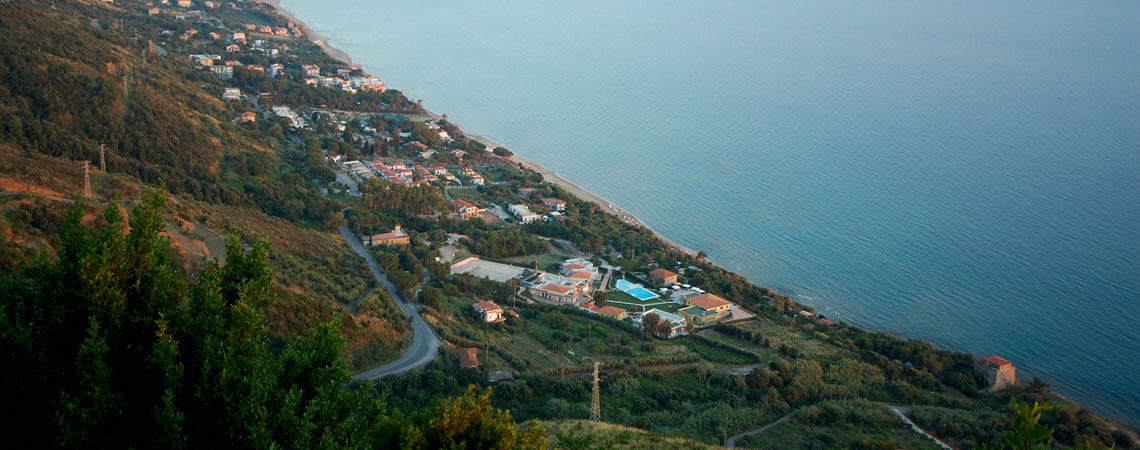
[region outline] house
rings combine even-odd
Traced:
[[[644,327],[644,319],[651,314],[655,315],[662,321],[669,322],[669,333],[665,336],[670,339],[687,334],[685,330],[688,323],[684,317],[654,308],[642,314],[641,316],[634,318],[634,322],[635,326]]]
[[[564,211],[567,203],[566,201],[556,198],[543,197],[542,200],[543,205],[553,210],[558,211]]]
[[[270,26],[266,25],[262,25],[257,28],[257,31],[261,33],[268,34],[272,34],[274,29]]]
[[[452,202],[456,214],[465,219],[476,217],[479,213],[479,208],[476,206],[466,201],[458,199]]]
[[[550,303],[579,305],[589,299],[590,291],[592,286],[589,280],[576,279],[542,272],[534,282],[530,290],[531,296],[537,300]]]
[[[481,186],[485,185],[485,180],[483,176],[479,174],[476,174],[471,176],[469,180],[471,184]]]
[[[227,45],[226,50],[228,52],[237,52],[241,50],[240,46],[236,44],[231,44]]]
[[[476,175],[477,173],[474,169],[469,166],[466,166],[461,169],[460,175],[467,177],[470,177]]]
[[[708,293],[703,293],[686,299],[687,306],[678,310],[677,313],[689,320],[692,323],[696,325],[707,325],[719,322],[723,318],[729,314],[732,304],[726,300],[714,294]]]
[[[251,64],[247,66],[246,67],[247,70],[254,71],[265,72],[265,70],[264,66],[255,64]]]
[[[232,33],[231,38],[232,40],[237,41],[245,41],[246,37],[245,33],[240,31]]]
[[[243,28],[248,31],[256,31],[259,27],[255,24],[245,24],[244,23]]]
[[[714,294],[709,293],[705,293],[686,299],[686,304],[693,306],[696,306],[709,311],[720,312],[725,312],[730,310],[732,303]]]
[[[541,219],[541,216],[529,210],[528,206],[521,204],[509,205],[508,209],[512,215],[514,215],[522,224],[528,224],[536,222]]]
[[[211,32],[207,35],[213,40],[221,40],[224,36],[220,33],[216,32]]]
[[[677,284],[679,274],[662,268],[650,271],[649,275],[660,285],[665,285],[665,286]]]
[[[273,34],[276,36],[288,36],[290,35],[288,29],[287,29],[283,27],[277,27],[273,29]]]
[[[269,66],[268,71],[268,75],[275,77],[279,75],[284,73],[284,67],[282,64],[274,63]]]
[[[465,369],[470,368],[478,368],[477,349],[475,348],[460,348],[457,353],[459,360],[460,367]]]
[[[244,112],[239,116],[238,121],[242,123],[251,122],[256,122],[257,116],[256,112],[250,111],[246,111],[248,112]]]
[[[369,246],[382,245],[402,245],[410,243],[410,238],[406,233],[402,231],[401,226],[397,224],[391,232],[376,234],[369,236],[362,236],[361,239],[364,244]]]
[[[978,369],[981,371],[986,382],[985,392],[992,392],[1016,385],[1016,368],[1010,361],[995,355],[991,355],[983,358],[978,362]]]
[[[484,321],[488,323],[498,323],[503,322],[506,320],[503,316],[504,311],[500,306],[493,302],[484,300],[473,305],[473,309],[477,312]]]
[[[189,0],[177,0],[177,6],[185,8],[188,8],[192,6],[192,2]]]
[[[834,322],[828,319],[824,318],[819,318],[816,323],[820,325],[820,326],[831,327],[835,326]]]
[[[209,67],[210,71],[217,75],[223,79],[229,79],[233,77],[233,67],[226,65],[214,65]]]
[[[534,193],[536,189],[534,188],[527,188],[523,187],[525,188],[519,188],[517,192],[522,196],[529,199],[532,193]]]
[[[435,175],[439,176],[443,176],[448,173],[447,169],[443,166],[437,166],[430,170]]]
[[[160,14],[160,9],[156,7],[152,7],[148,9],[148,15],[151,16],[155,16],[159,14]]]
[[[241,96],[239,88],[225,88],[223,93],[222,100],[240,100]]]
[[[607,305],[602,307],[597,312],[602,315],[612,317],[619,320],[624,320],[627,316],[627,311],[624,309],[611,306]]]

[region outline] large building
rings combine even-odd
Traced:
[[[983,358],[979,361],[978,365],[986,381],[985,392],[992,392],[1016,385],[1016,368],[1010,361],[995,355],[991,355]]]
[[[549,303],[579,305],[590,298],[591,285],[590,280],[570,277],[563,277],[558,275],[543,273],[533,283],[530,289],[531,296],[537,300]]]
[[[625,309],[619,308],[612,306],[607,305],[599,308],[598,313],[602,315],[608,316],[616,319],[621,320],[625,319],[627,315],[627,311]]]
[[[582,258],[575,258],[563,261],[560,272],[564,276],[572,278],[594,281],[600,278],[598,271],[593,263]]]
[[[410,243],[410,238],[406,233],[402,231],[401,226],[397,224],[391,232],[375,234],[370,236],[361,236],[361,239],[364,244],[369,246],[382,245],[402,245]]]

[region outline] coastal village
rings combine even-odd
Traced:
[[[334,58],[322,40],[304,26],[265,3],[184,0],[112,1],[101,5],[156,19],[159,28],[144,38],[146,58],[163,58],[200,86],[226,115],[224,125],[250,135],[271,136],[282,144],[278,154],[293,186],[320,191],[313,196],[334,205],[313,218],[301,213],[289,220],[357,249],[377,275],[366,289],[408,323],[393,340],[410,352],[420,338],[437,343],[423,363],[402,366],[380,376],[356,378],[388,393],[391,404],[421,407],[466,385],[492,386],[495,404],[527,418],[604,421],[694,438],[703,444],[733,442],[759,448],[824,447],[874,441],[901,443],[904,448],[952,448],[978,435],[990,436],[999,414],[986,411],[964,428],[951,425],[969,410],[1008,406],[1010,395],[1044,397],[1040,380],[1019,383],[1013,362],[995,355],[982,358],[938,348],[920,341],[867,331],[723,270],[698,253],[670,244],[620,208],[578,195],[491,141],[467,134],[444,115],[433,113],[390,86],[362,66]],[[352,328],[379,321],[379,306],[337,305]],[[224,169],[257,173],[257,156],[242,155]],[[299,201],[274,215],[316,209]],[[304,281],[288,281],[290,294],[305,290]],[[746,433],[769,424],[777,434]],[[390,355],[380,368],[405,363]]]

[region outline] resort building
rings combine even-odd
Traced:
[[[1010,361],[995,355],[991,355],[983,358],[979,361],[978,366],[984,377],[986,384],[985,392],[992,392],[1016,385],[1016,368]]]
[[[608,316],[620,320],[624,320],[627,316],[627,311],[624,309],[606,305],[598,309],[598,313],[602,315]]]
[[[591,281],[599,279],[599,274],[597,269],[592,262],[581,258],[575,258],[563,261],[560,272],[564,276],[573,278],[591,280]]]
[[[650,314],[655,314],[659,319],[670,323],[670,332],[666,337],[670,339],[687,334],[685,328],[688,323],[684,317],[654,308],[648,311],[638,317],[634,318],[635,326],[644,327],[643,319]]]
[[[455,213],[464,219],[475,217],[479,214],[479,208],[476,206],[466,201],[458,199],[452,202]]]
[[[391,232],[376,234],[369,236],[361,236],[361,239],[364,244],[369,246],[382,245],[404,245],[409,243],[410,239],[408,235],[402,231],[401,226],[397,224]]]
[[[491,301],[482,301],[473,305],[473,309],[477,312],[484,321],[488,323],[498,323],[507,320],[503,316],[503,309],[495,303]]]
[[[589,280],[566,277],[546,273],[542,273],[535,281],[530,289],[531,296],[537,300],[550,303],[579,305],[590,298],[591,284]]]
[[[225,88],[222,96],[223,100],[240,100],[241,96],[240,90],[237,88]]]
[[[520,204],[509,205],[508,209],[512,215],[514,215],[521,223],[526,224],[534,223],[541,219],[541,216],[531,211],[526,205]]]
[[[679,274],[662,268],[650,271],[649,275],[660,285],[672,285],[677,284]]]
[[[695,325],[703,326],[719,322],[720,320],[729,315],[732,304],[726,300],[714,294],[709,293],[705,293],[685,299],[687,306],[677,311],[678,313],[686,318]]]

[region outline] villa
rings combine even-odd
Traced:
[[[361,240],[364,245],[372,246],[379,245],[402,245],[410,243],[410,238],[406,233],[402,231],[401,226],[397,224],[391,232],[376,234],[369,236],[361,236]]]
[[[553,274],[544,273],[539,276],[530,289],[531,296],[537,300],[550,303],[579,305],[590,298],[591,282],[587,280],[561,276]]]
[[[453,201],[453,206],[456,214],[465,219],[476,217],[479,213],[479,208],[476,206],[466,201],[457,199],[458,200]]]
[[[225,88],[222,96],[223,100],[240,100],[241,96],[239,88]]]
[[[528,206],[521,204],[509,205],[508,209],[521,223],[526,224],[534,223],[541,219],[541,216],[529,210]]]
[[[461,368],[474,368],[478,367],[477,348],[462,348],[456,353],[459,358],[459,363]]]
[[[709,293],[705,293],[685,299],[688,306],[676,311],[694,324],[703,326],[719,322],[723,318],[730,314],[732,303],[714,294]]]
[[[490,323],[498,323],[503,322],[506,320],[503,314],[503,309],[494,302],[484,300],[473,305],[473,309],[478,313],[485,322]]]

